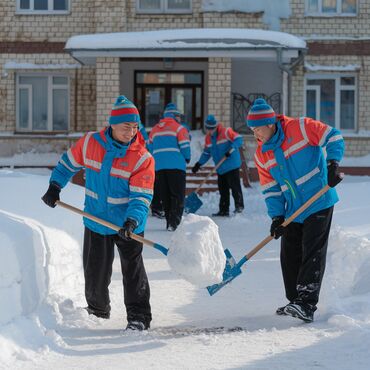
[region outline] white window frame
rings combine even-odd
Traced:
[[[35,133],[44,132],[68,132],[70,129],[70,80],[70,76],[62,73],[38,73],[26,72],[24,73],[18,73],[16,76],[16,131],[19,132]],[[48,77],[48,90],[47,94],[49,98],[48,100],[47,113],[48,114],[47,127],[45,130],[38,130],[32,129],[32,96],[33,94],[32,89],[32,85],[26,84],[20,84],[19,79],[21,77]],[[68,99],[68,107],[67,118],[68,116],[67,128],[62,130],[53,130],[53,90],[57,89],[63,89],[67,91]],[[20,119],[19,115],[20,111],[20,98],[19,94],[21,88],[28,89],[29,93],[29,107],[28,128],[20,128]],[[67,78],[67,84],[53,84],[53,77],[62,77]]]
[[[316,91],[316,119],[320,121],[320,85],[308,85],[306,80],[317,79],[328,79],[335,80],[335,127],[343,132],[353,133],[358,131],[358,79],[356,74],[350,73],[311,73],[305,75],[304,82],[304,116],[308,115],[307,114],[307,110],[306,103],[307,98],[306,94],[308,90],[312,90]],[[344,129],[340,127],[340,95],[341,91],[354,91],[354,125],[353,129]],[[345,85],[341,86],[340,81],[342,77],[347,77],[354,78],[356,84],[352,85]]]
[[[16,14],[29,15],[59,15],[70,14],[71,10],[71,0],[67,0],[67,9],[65,10],[53,10],[53,1],[55,0],[48,0],[48,9],[46,10],[34,10],[34,0],[29,0],[30,2],[30,8],[28,9],[21,9],[20,4],[21,0],[16,0]]]
[[[140,0],[136,0],[136,12],[139,14],[192,14],[192,4],[193,0],[190,0],[190,8],[188,9],[168,9],[168,0],[160,0],[160,8],[156,9],[141,9],[140,6]]]
[[[346,13],[342,12],[342,0],[336,0],[337,2],[337,7],[336,12],[331,13],[323,12],[322,9],[322,0],[318,0],[318,9],[320,9],[316,12],[310,11],[309,12],[308,5],[309,0],[305,0],[305,15],[308,16],[332,17],[340,16],[340,17],[344,16],[345,17],[356,17],[358,14],[358,0],[356,0],[356,12],[354,13]]]

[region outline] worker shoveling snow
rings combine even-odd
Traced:
[[[199,287],[204,287],[221,282],[226,263],[226,259],[218,232],[218,226],[208,217],[190,214],[182,218],[182,222],[173,235],[170,242],[168,260],[171,269],[193,284]]]

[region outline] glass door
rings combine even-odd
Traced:
[[[137,87],[137,97],[138,107],[140,112],[141,118],[146,127],[152,127],[159,122],[160,118],[161,120],[165,104],[165,87],[154,87],[145,86],[143,87]]]
[[[175,103],[180,111],[183,115],[183,121],[192,129],[199,129],[202,127],[203,101],[203,77],[202,72],[135,72],[135,102],[140,112],[142,121],[145,127],[153,127],[162,117],[165,105],[171,102]]]

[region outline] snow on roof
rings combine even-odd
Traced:
[[[54,70],[67,69],[74,69],[79,68],[82,66],[79,64],[38,64],[21,62],[13,61],[9,61],[5,63],[3,68],[6,70],[6,69],[10,70],[25,69],[50,69]]]
[[[263,12],[262,20],[269,25],[272,30],[280,30],[280,18],[287,18],[291,15],[290,0],[258,0],[260,1],[252,0],[203,0],[202,5],[202,10],[205,12],[230,12],[234,11],[239,12],[250,13]]]
[[[305,61],[304,66],[308,71],[327,71],[334,72],[332,71],[339,72],[346,72],[357,71],[362,67],[358,64],[338,65],[325,65],[311,64]]]
[[[76,50],[161,50],[185,49],[228,49],[237,48],[241,49],[256,48],[275,48],[280,47],[296,49],[302,49],[306,48],[306,42],[300,38],[290,34],[281,32],[256,29],[233,29],[217,28],[213,29],[202,28],[198,29],[179,29],[152,31],[111,33],[101,34],[79,35],[69,38],[64,48],[71,51]]]

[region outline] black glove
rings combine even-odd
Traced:
[[[125,222],[122,228],[118,231],[118,235],[124,240],[126,241],[130,241],[131,239],[130,235],[136,228],[138,226],[136,221],[132,219],[128,218]]]
[[[343,178],[342,177],[339,172],[339,166],[338,162],[334,160],[330,160],[329,162],[328,160],[328,164],[327,171],[328,169],[327,179],[328,185],[333,188],[334,187],[341,182]]]
[[[194,174],[198,172],[201,166],[199,163],[200,162],[195,162],[197,163],[193,166],[192,171]]]
[[[272,221],[270,229],[270,235],[276,239],[279,239],[283,234],[285,230],[285,227],[281,225],[285,220],[286,219],[282,216],[277,216],[273,218]]]
[[[56,206],[56,204],[55,204],[57,200],[60,200],[59,193],[60,195],[61,187],[55,182],[51,182],[47,191],[42,197],[41,199],[45,202],[44,203],[50,207],[55,208]]]
[[[233,149],[232,148],[228,150],[224,155],[227,159],[228,158],[231,156]]]

